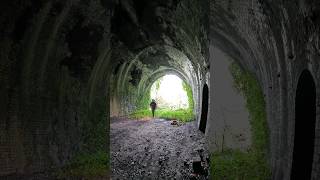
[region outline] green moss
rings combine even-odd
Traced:
[[[161,82],[163,78],[164,77],[160,78],[158,80],[157,79],[155,83],[156,85],[156,90],[158,91],[160,88]]]
[[[239,150],[225,150],[225,151],[212,154],[211,157],[210,167],[211,171],[211,178],[216,179],[237,180],[235,179],[244,180],[258,180],[269,179],[269,171],[267,165],[257,152],[253,150],[254,151],[243,152]]]
[[[148,90],[144,93],[143,93],[142,97],[141,97],[137,99],[137,104],[136,109],[139,110],[147,109],[148,108],[151,101],[150,96],[150,90]]]
[[[211,179],[246,179],[270,179],[270,171],[267,160],[268,134],[268,130],[266,118],[265,104],[262,91],[258,82],[252,74],[241,69],[236,63],[231,63],[230,70],[234,79],[234,86],[246,99],[246,106],[249,112],[252,137],[252,147],[246,152],[242,152],[238,150],[227,150],[220,152],[213,153],[211,156],[210,170],[211,170]]]
[[[78,178],[86,179],[90,179],[100,177],[105,177],[110,173],[109,170],[109,157],[107,152],[100,151],[92,154],[85,154],[87,153],[80,154],[74,157],[69,164],[60,170],[59,170],[57,174],[57,178],[61,179],[73,177]]]

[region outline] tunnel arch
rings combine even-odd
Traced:
[[[209,89],[207,84],[204,84],[203,88],[202,97],[201,113],[199,129],[201,132],[205,133],[207,122],[208,113],[209,105]]]
[[[193,95],[194,105],[193,113],[200,112],[200,89],[199,85],[201,80],[198,76],[203,72],[198,68],[201,67],[200,62],[197,62],[194,58],[193,60],[188,57],[185,52],[174,46],[159,44],[153,44],[139,51],[138,53],[125,55],[125,61],[120,64],[117,71],[113,74],[113,78],[112,92],[111,96],[113,100],[121,110],[119,115],[126,115],[133,111],[140,106],[139,103],[139,99],[143,99],[146,92],[150,90],[151,86],[157,79],[166,74],[172,74],[176,75],[191,86]],[[136,85],[134,85],[129,83],[133,77],[131,72],[135,70],[138,66],[142,75],[137,81]],[[130,108],[127,107],[129,103]],[[115,58],[117,58],[118,54]]]
[[[151,74],[146,77],[146,78],[141,80],[138,87],[138,92],[141,92],[141,90],[152,85],[156,80],[163,76],[168,74],[172,74],[176,75],[184,81],[190,84],[192,84],[192,83],[188,77],[183,73],[173,68],[171,68],[165,67],[167,68],[162,68],[157,70]]]
[[[192,71],[189,75],[190,80],[192,78],[191,73],[195,71],[194,66],[194,62],[183,52],[175,47],[167,45],[154,44],[143,49],[138,53],[131,59],[129,59],[129,61],[124,68],[125,68],[120,75],[121,75],[118,81],[119,89],[123,88],[125,85],[125,81],[120,80],[127,77],[129,73],[132,68],[139,60],[143,58],[146,59],[151,56],[152,56],[157,53],[160,53],[164,55],[168,55],[170,58],[172,62],[181,61],[177,63],[171,63],[167,64],[167,67],[170,67],[176,69],[181,72],[184,72],[184,74],[187,74],[186,70],[182,68],[178,68],[179,65],[181,65],[181,62],[185,63],[185,66],[189,66],[190,70]],[[155,62],[152,63],[156,64]]]
[[[187,83],[193,88],[193,86],[189,79],[183,74],[185,73],[180,72],[173,68],[163,68],[156,71],[149,75],[145,78],[141,80],[138,86],[138,97],[143,97],[147,91],[150,91],[151,87],[155,81],[162,77],[166,75],[175,75],[181,79],[183,81]],[[194,97],[194,91],[192,88],[193,95]]]
[[[311,179],[313,162],[314,151],[315,145],[315,137],[316,115],[316,88],[314,80],[312,75],[309,70],[304,70],[301,74],[298,83],[296,91],[295,104],[295,120],[293,154],[291,172],[291,180],[300,179]]]

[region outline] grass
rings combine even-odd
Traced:
[[[175,110],[165,109],[156,109],[155,113],[155,117],[157,118],[161,118],[169,120],[175,119],[181,122],[189,122],[194,120],[195,118],[191,109],[179,109]],[[136,119],[140,119],[148,117],[152,117],[152,113],[151,110],[139,110],[137,111],[136,111],[131,114],[130,113],[130,118]]]
[[[109,170],[109,157],[107,153],[107,152],[100,151],[93,154],[80,154],[73,158],[70,163],[58,171],[57,176],[57,178],[61,179],[73,177],[75,178],[90,179],[100,177],[105,177],[110,173]]]
[[[248,72],[244,71],[236,64],[232,63],[230,67],[230,70],[234,79],[234,87],[242,94],[243,94],[246,100],[246,104],[250,117],[250,121],[252,136],[252,146],[248,151],[244,152],[237,150],[227,150],[220,152],[216,152],[211,155],[210,169],[211,173],[211,178],[214,179],[238,180],[253,179],[259,180],[270,179],[270,171],[267,159],[267,149],[269,140],[268,137],[268,130],[266,118],[265,105],[263,94],[258,82],[253,75]]]

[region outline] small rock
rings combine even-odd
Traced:
[[[189,167],[189,165],[187,161],[184,161],[184,166]]]
[[[205,171],[202,165],[201,158],[199,157],[195,157],[193,161],[193,170],[195,174],[205,174]]]
[[[193,173],[191,174],[190,175],[190,180],[197,180],[198,175]]]
[[[171,123],[171,125],[177,125],[178,124],[176,120],[173,120]]]
[[[204,151],[201,147],[200,149],[196,149],[197,152],[202,153]]]

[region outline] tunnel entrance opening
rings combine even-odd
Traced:
[[[204,134],[205,132],[207,121],[208,109],[209,101],[208,103],[209,99],[209,89],[206,83],[203,88],[202,103],[200,123],[199,130],[203,132]]]
[[[178,109],[185,109],[189,108],[188,98],[187,93],[183,86],[183,82],[178,76],[174,75],[165,75],[154,82],[151,88],[150,93],[150,98],[155,100],[157,102],[158,108],[165,109],[169,109],[173,110]]]
[[[311,74],[308,70],[304,70],[301,75],[299,79],[297,88],[296,92],[295,117],[295,131],[294,142],[293,159],[291,173],[291,180],[300,179],[311,179],[314,149],[315,132],[316,108],[316,91],[315,84],[313,78]]]
[[[188,122],[194,120],[193,107],[194,109],[193,94],[192,89],[190,85],[184,81],[178,76],[173,74],[167,74],[157,79],[152,85],[149,91],[145,96],[149,96],[142,99],[147,99],[148,103],[142,103],[145,104],[144,110],[139,110],[133,113],[135,117],[150,118],[151,112],[151,100],[153,100],[157,103],[156,108],[154,115],[154,117],[152,113],[152,117],[157,118],[169,120],[177,120],[183,122]],[[141,116],[138,114],[142,112],[143,113]]]

